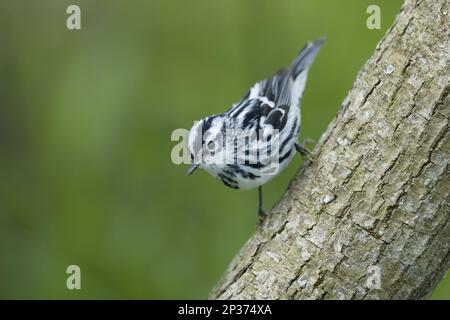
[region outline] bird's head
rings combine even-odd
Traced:
[[[225,125],[223,116],[214,115],[202,119],[194,124],[189,133],[188,142],[188,147],[190,154],[191,164],[187,173],[189,175],[193,173],[198,167],[206,168],[214,166],[219,166],[224,163],[223,144],[225,136]]]

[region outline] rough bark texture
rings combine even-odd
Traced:
[[[270,216],[245,245],[234,259],[222,279],[211,293],[209,298],[218,299],[399,299],[422,298],[437,284],[449,267],[450,227],[449,220],[449,167],[450,141],[449,137],[450,85],[450,2],[446,0],[407,0],[392,27],[378,45],[375,52],[362,69],[336,117],[321,138],[314,151],[314,163],[304,166],[293,180],[284,196],[273,209]],[[381,273],[381,289],[374,289],[367,282],[370,266],[379,266]]]

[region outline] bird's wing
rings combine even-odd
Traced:
[[[252,86],[242,100],[226,112],[226,116],[233,118],[238,123],[241,128],[246,128],[257,124],[263,124],[267,120],[267,124],[271,124],[279,130],[284,123],[283,116],[289,108],[292,80],[287,69],[282,69],[270,78],[261,81]]]
[[[284,68],[280,70],[272,76],[253,85],[241,101],[226,112],[226,115],[233,118],[245,128],[258,123],[263,130],[266,125],[280,131],[284,129],[290,109],[298,107],[301,96],[305,87],[307,72],[319,50],[323,44],[324,39],[319,39],[312,43],[308,43],[299,53],[289,68]]]

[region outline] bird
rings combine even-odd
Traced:
[[[304,145],[297,142],[301,127],[301,120],[300,107],[309,69],[325,41],[323,37],[313,42],[308,42],[291,63],[289,67],[284,67],[271,76],[254,84],[241,100],[223,113],[207,116],[195,122],[188,134],[187,145],[191,163],[186,175],[190,175],[200,167],[218,179],[226,186],[235,189],[249,189],[258,188],[258,213],[260,220],[264,220],[266,214],[263,208],[262,186],[284,170],[298,151],[303,157],[307,157],[311,154]]]

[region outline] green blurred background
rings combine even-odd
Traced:
[[[326,34],[327,41],[311,71],[303,103],[302,136],[317,140],[337,111],[362,64],[366,61],[400,9],[402,0],[253,1],[249,0],[137,1],[86,0],[82,1],[38,1],[0,0],[0,298],[205,298],[232,258],[253,232],[257,221],[256,211],[257,191],[237,191],[226,188],[203,171],[189,178],[185,176],[186,166],[176,166],[171,162],[170,151],[176,143],[169,140],[174,128],[189,128],[195,120],[212,113],[222,112],[239,99],[251,85],[289,63],[306,41]],[[286,171],[265,187],[265,202],[267,209],[281,196],[302,161],[297,157]],[[66,30],[66,9],[69,4],[79,4],[82,12],[82,31]],[[66,290],[66,267],[71,264],[80,265],[82,272],[82,290]],[[371,4],[379,4],[382,16],[382,30],[366,29],[366,8]],[[432,298],[450,298],[450,280],[448,276],[433,293]]]

